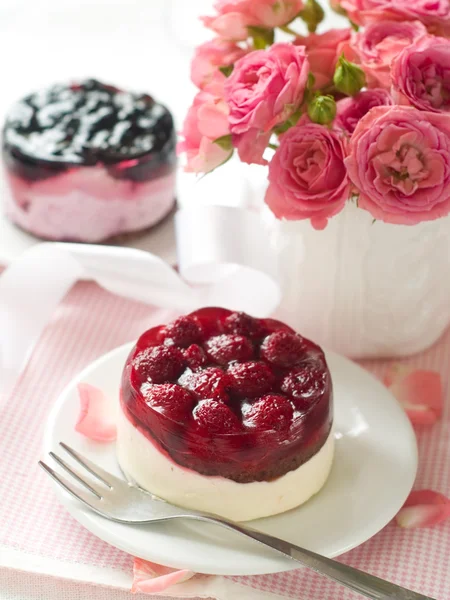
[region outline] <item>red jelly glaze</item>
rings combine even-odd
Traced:
[[[178,464],[206,475],[221,476],[240,482],[272,480],[301,465],[319,451],[328,437],[332,422],[332,382],[323,351],[319,346],[297,334],[287,325],[272,319],[258,319],[221,308],[204,308],[165,326],[150,329],[141,336],[130,354],[123,372],[122,387],[122,407],[129,420],[147,437],[162,448]],[[158,371],[159,360],[167,355],[171,360]]]

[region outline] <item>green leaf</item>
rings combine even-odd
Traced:
[[[252,38],[254,47],[256,49],[264,49],[268,46],[273,45],[275,37],[274,29],[269,29],[258,27],[250,26],[247,28],[249,33]]]
[[[302,109],[300,107],[298,110],[294,112],[292,116],[290,117],[289,122],[291,123],[291,127],[292,126],[296,125],[300,118],[303,113]]]
[[[232,137],[230,134],[221,137],[214,140],[214,143],[220,146],[223,150],[228,151],[232,150],[233,148],[232,141]]]
[[[273,130],[275,134],[279,135],[286,132],[287,130],[296,125],[298,121],[303,113],[301,108],[300,108],[292,114],[290,118],[283,123],[275,127]]]
[[[309,89],[313,89],[316,79],[313,73],[309,71],[307,83],[307,88]]]
[[[219,67],[219,71],[225,75],[227,77],[229,77],[233,71],[234,69],[234,65],[230,65],[226,66],[223,66]]]
[[[279,135],[284,133],[292,126],[289,120],[286,122],[275,127],[274,128],[273,130],[276,135]]]

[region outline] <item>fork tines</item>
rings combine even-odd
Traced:
[[[65,477],[58,473],[51,467],[43,461],[39,461],[39,465],[46,471],[48,475],[70,494],[79,500],[87,504],[95,510],[100,509],[108,492],[116,488],[129,487],[126,482],[117,478],[100,467],[63,442],[60,442],[60,447],[79,465],[83,468],[83,472],[72,466],[57,454],[53,451],[49,453],[50,457],[68,473],[80,486],[75,485]]]

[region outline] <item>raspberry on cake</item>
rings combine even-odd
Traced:
[[[202,347],[197,344],[191,344],[188,348],[184,350],[184,356],[187,365],[190,369],[194,371],[204,366],[208,363],[208,359]]]
[[[263,430],[284,430],[290,427],[293,417],[294,409],[289,399],[282,395],[270,394],[260,398],[250,405],[244,413],[245,419],[244,423],[250,427],[255,427]]]
[[[179,378],[179,384],[193,393],[195,397],[199,400],[215,399],[227,403],[229,399],[228,393],[231,388],[231,381],[228,375],[221,368],[209,366],[192,373],[189,369]]]
[[[142,487],[177,505],[212,513],[238,521],[250,520],[279,513],[300,505],[320,490],[327,478],[331,467],[334,449],[332,429],[332,382],[323,351],[314,343],[304,338],[282,323],[271,319],[256,319],[248,315],[219,308],[205,308],[145,332],[134,347],[124,368],[118,426],[117,451],[119,462],[124,472]]]
[[[195,397],[189,391],[184,389],[180,385],[166,383],[162,384],[142,384],[141,389],[146,405],[176,421],[184,418],[188,418],[193,406],[195,402]]]
[[[235,335],[224,334],[217,336],[215,336],[206,341],[205,345],[207,354],[211,361],[219,364],[226,365],[232,361],[242,361],[251,358],[254,351],[251,342],[245,337],[241,335]]]
[[[86,242],[100,242],[116,236],[149,228],[169,213],[174,203],[175,171],[176,164],[175,145],[176,138],[172,116],[168,110],[148,95],[127,92],[93,79],[67,85],[59,84],[31,94],[15,104],[7,116],[3,132],[3,160],[10,193],[6,199],[6,215],[18,226],[39,237],[52,240]]]
[[[185,358],[182,353],[178,348],[171,346],[154,346],[148,348],[139,354],[135,359],[133,363],[134,370],[142,383],[150,379],[155,383],[174,380],[180,375],[184,368],[185,364]]]

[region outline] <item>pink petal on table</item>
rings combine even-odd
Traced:
[[[436,422],[441,416],[443,407],[443,391],[441,377],[438,372],[426,370],[413,370],[412,368],[402,365],[394,364],[385,375],[384,382],[403,407],[412,423],[416,425],[430,425]]]
[[[450,517],[450,499],[438,492],[431,490],[422,490],[412,492],[399,512],[396,517],[396,522],[400,527],[407,528],[430,527],[443,521]]]
[[[101,390],[87,383],[79,383],[78,390],[80,402],[80,412],[78,420],[75,426],[75,430],[90,439],[101,442],[113,442],[116,438],[116,427],[111,409],[109,403]]]
[[[177,570],[166,567],[138,558],[134,558],[133,569],[133,581],[131,589],[131,593],[148,593],[150,594],[162,592],[175,585],[186,581],[196,575],[192,572],[187,570]]]

